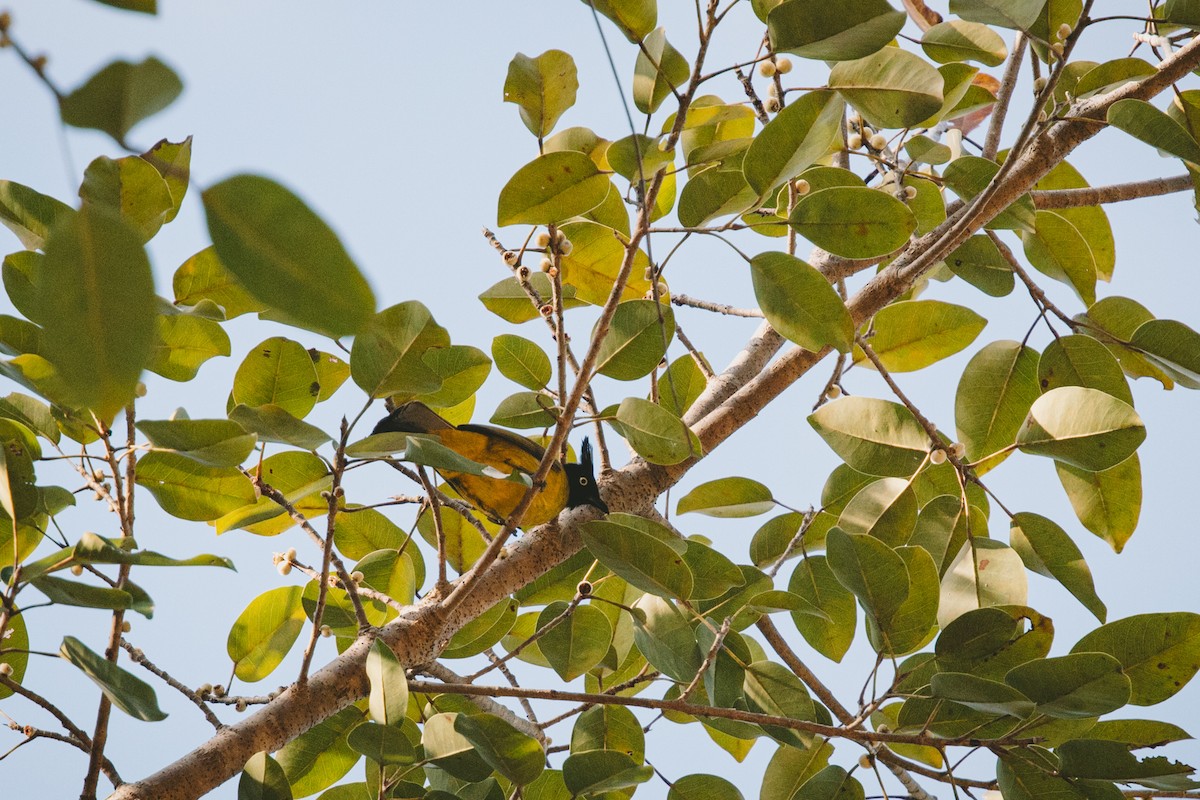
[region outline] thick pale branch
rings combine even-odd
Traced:
[[[1060,209],[1118,202],[1185,191],[1193,189],[1193,182],[1188,174],[1177,176],[1103,186],[1046,191],[1035,191],[1030,193],[1037,208],[1042,209]]]

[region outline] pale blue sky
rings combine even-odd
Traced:
[[[157,18],[128,14],[84,0],[10,0],[16,37],[25,47],[50,54],[49,75],[68,90],[118,55],[135,61],[154,53],[178,70],[187,88],[176,105],[133,130],[135,144],[194,135],[193,176],[203,186],[244,170],[274,176],[300,194],[335,228],[374,286],[381,307],[412,298],[424,302],[458,342],[488,350],[493,335],[515,331],[549,345],[543,328],[516,329],[481,308],[474,296],[507,274],[478,231],[495,225],[496,194],[510,175],[536,153],[536,143],[501,94],[507,62],[517,50],[533,56],[554,47],[573,53],[581,71],[579,101],[558,126],[587,125],[610,139],[628,133],[590,11],[568,0],[457,3],[169,2]],[[1121,557],[1075,522],[1048,460],[1014,457],[987,479],[1010,508],[1043,513],[1062,522],[1085,553],[1112,618],[1156,610],[1198,610],[1193,576],[1200,556],[1194,509],[1200,439],[1195,395],[1181,389],[1168,393],[1144,380],[1134,384],[1135,401],[1150,430],[1141,454],[1146,483],[1141,525]],[[303,544],[294,532],[268,541],[236,532],[218,539],[209,528],[168,518],[146,497],[139,509],[139,543],[177,556],[210,550],[234,557],[239,574],[203,570],[143,571],[136,577],[160,604],[152,622],[134,618],[130,639],[187,684],[224,682],[230,670],[224,642],[230,623],[253,596],[280,583],[269,554]],[[1200,327],[1196,257],[1200,240],[1189,195],[1108,207],[1118,247],[1117,279],[1099,293],[1133,295],[1158,315]],[[822,366],[692,472],[683,488],[733,473],[762,480],[793,507],[819,502],[820,486],[837,461],[803,421],[828,373]],[[71,202],[82,170],[97,154],[120,155],[104,136],[59,128],[53,99],[8,52],[0,51],[0,175]],[[970,355],[987,340],[1023,337],[1035,311],[1019,292],[997,301],[963,288],[938,284],[925,296],[974,304],[991,321],[975,347],[921,374],[900,376],[901,385],[943,429],[953,430],[953,389]],[[137,778],[188,750],[209,732],[193,708],[162,687],[158,696],[172,717],[152,726],[115,713],[109,753],[127,779]],[[182,404],[194,418],[221,415],[233,372],[247,348],[281,331],[316,346],[320,340],[244,318],[229,325],[235,356],[208,363],[194,384],[177,385],[153,377],[142,415],[161,419]],[[740,767],[696,730],[659,722],[650,740],[652,761],[671,778],[699,769],[731,777],[753,798],[773,743],[762,739]],[[676,256],[667,275],[676,291],[738,306],[754,303],[744,263],[725,248],[700,244]],[[38,741],[0,763],[2,782],[12,796],[73,796],[85,758],[66,746]],[[1087,145],[1072,161],[1095,184],[1181,173],[1179,162],[1159,158],[1110,131]],[[203,215],[194,191],[177,219],[151,245],[159,293],[169,295],[173,269],[207,243]],[[725,364],[755,324],[683,308],[677,319],[716,365]],[[96,693],[71,666],[38,658],[33,683],[58,698],[86,730],[93,722]],[[1094,622],[1074,600],[1046,580],[1030,576],[1030,604],[1056,618],[1056,654],[1065,652]],[[104,615],[84,611],[30,615],[34,647],[52,651],[66,632],[101,650]],[[734,12],[709,53],[712,66],[754,57],[762,29],[747,7]],[[743,523],[683,517],[683,531],[707,535],[734,558],[745,560],[749,537],[765,517]],[[802,645],[801,651],[841,691],[855,697],[870,663],[861,633],[855,648],[836,669]],[[695,52],[692,3],[663,0],[660,21],[683,53]],[[356,478],[350,497],[366,503],[412,490],[381,469]],[[91,528],[111,535],[112,522],[81,495],[81,506],[61,517],[68,534]],[[1188,727],[1200,711],[1200,688],[1192,684],[1165,708],[1147,709]],[[350,384],[312,416],[329,427],[361,406],[362,395]],[[634,50],[607,25],[622,82],[631,78]],[[886,386],[858,369],[845,382],[856,393],[886,397]],[[1114,27],[1097,61],[1126,55],[1129,30]],[[23,722],[53,727],[45,716],[9,699],[1,708]],[[495,374],[480,395],[481,409],[515,389]],[[645,388],[599,383],[602,406]],[[797,65],[796,84],[822,82],[821,65]],[[1070,314],[1081,310],[1070,293],[1042,282]],[[268,691],[295,671],[287,666],[249,691]],[[731,102],[741,99],[739,86],[724,80],[712,88]],[[996,511],[991,535],[1007,541],[1007,521]],[[663,798],[666,788],[655,780],[638,795]],[[771,243],[746,238],[742,249],[766,249]],[[0,751],[16,743],[16,735],[0,732]],[[0,230],[6,252],[19,248],[15,238]],[[517,242],[525,232],[500,231],[502,241]],[[1175,752],[1200,762],[1195,745]],[[234,798],[233,781],[212,796]],[[558,728],[554,738],[565,743],[570,729]],[[1126,3],[1100,2],[1114,13]],[[844,746],[844,762],[858,754]]]

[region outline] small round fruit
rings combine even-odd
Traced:
[[[519,254],[515,251],[508,250],[504,252],[502,257],[505,263],[509,266],[516,266],[519,261]]]
[[[538,233],[536,240],[536,246],[543,248],[548,246],[551,241],[551,237],[549,233],[545,231]]]
[[[791,60],[786,57],[781,57],[776,59],[775,65],[777,72],[781,75],[788,74],[792,69],[793,65]]]
[[[539,263],[539,267],[542,272],[549,272],[553,265],[553,261],[547,257],[542,257]]]
[[[947,453],[941,448],[933,450],[930,454],[930,462],[935,465],[939,465],[945,463],[947,459]]]
[[[12,675],[14,670],[13,666],[9,663],[5,662],[0,664],[0,675],[7,677]]]
[[[887,145],[887,138],[881,133],[878,132],[871,135],[869,142],[871,149],[879,151],[884,149]]]
[[[564,238],[559,242],[558,249],[559,253],[565,256],[570,255],[573,250],[573,243],[568,239]]]
[[[957,459],[961,459],[966,456],[965,449],[965,445],[960,442],[954,442],[950,448],[950,454]]]
[[[761,76],[768,78],[773,77],[777,71],[777,67],[775,63],[769,60],[767,60],[760,63],[758,68]]]
[[[80,564],[73,564],[70,568],[70,572],[75,576],[80,576],[83,572],[83,566]]]
[[[830,399],[835,399],[839,398],[842,394],[842,390],[837,384],[830,386],[826,393],[826,397]]]
[[[811,185],[806,179],[797,179],[793,181],[792,186],[798,195],[803,196],[807,194],[811,191]]]
[[[850,150],[857,150],[861,148],[863,143],[863,138],[861,134],[857,133],[852,133],[847,136],[847,148]]]
[[[770,97],[764,105],[768,113],[776,113],[780,111],[782,106],[778,98],[774,97]]]

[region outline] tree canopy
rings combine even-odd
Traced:
[[[191,66],[169,52],[103,61],[74,83],[54,73],[56,40],[30,40],[18,12],[0,14],[0,68],[48,97],[86,164],[67,194],[0,175],[0,222],[11,232],[2,272],[9,313],[0,316],[0,437],[0,708],[12,725],[4,751],[20,786],[68,785],[82,797],[411,798],[734,798],[862,800],[866,795],[1043,797],[1199,796],[1185,711],[1200,664],[1200,613],[1159,603],[1161,587],[1120,569],[1126,547],[1146,539],[1163,569],[1189,552],[1176,531],[1138,523],[1185,494],[1195,427],[1188,412],[1200,375],[1197,319],[1155,315],[1155,300],[1188,292],[1192,230],[1114,225],[1109,210],[1157,201],[1200,210],[1200,3],[1170,0],[1116,13],[1090,0],[721,1],[670,9],[651,0],[587,0],[557,6],[571,37],[522,9],[471,8],[529,29],[503,69],[476,72],[506,132],[425,120],[422,138],[473,136],[470,157],[493,168],[438,161],[440,146],[358,129],[337,146],[435,171],[439,189],[486,198],[483,219],[428,202],[386,231],[395,238],[388,265],[366,264],[330,210],[376,198],[340,175],[346,194],[309,197],[307,171],[283,175],[204,160],[204,125],[175,115]],[[429,74],[355,75],[347,85],[402,96]],[[123,25],[156,25],[156,0],[100,0]],[[406,249],[438,220],[452,231],[425,262]],[[1144,240],[1170,241],[1183,257],[1147,267]],[[566,482],[588,480],[592,450],[600,498],[568,491]],[[167,631],[148,622],[157,613],[195,627]],[[314,172],[338,149],[312,142]]]

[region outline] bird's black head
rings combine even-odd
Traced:
[[[610,511],[599,493],[597,484],[595,480],[591,446],[589,440],[585,438],[581,447],[579,463],[565,463],[564,467],[568,481],[569,491],[567,506],[572,508],[584,505],[591,505],[606,514]]]

